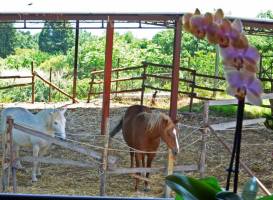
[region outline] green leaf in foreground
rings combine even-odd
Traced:
[[[169,187],[182,196],[187,200],[186,196],[190,196],[189,194],[196,198],[194,199],[202,200],[206,199],[207,200],[214,200],[218,190],[214,189],[211,185],[207,184],[203,181],[202,181],[189,177],[178,174],[174,174],[166,177],[166,182]]]

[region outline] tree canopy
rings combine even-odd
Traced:
[[[54,21],[45,21],[44,26],[39,36],[38,45],[39,43],[39,49],[42,51],[47,52],[51,54],[56,54],[61,53],[66,54],[69,49],[74,45],[74,41],[73,30],[69,28],[72,25],[68,22]],[[64,23],[66,28],[65,30],[64,25]]]

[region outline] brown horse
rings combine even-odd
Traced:
[[[142,167],[150,168],[153,160],[155,156],[160,143],[160,139],[162,139],[172,151],[175,156],[179,151],[179,146],[178,142],[176,129],[175,124],[168,115],[161,113],[154,113],[147,107],[139,105],[134,105],[129,107],[126,111],[124,117],[120,121],[118,125],[110,132],[110,137],[114,137],[122,128],[123,137],[126,142],[130,148],[131,168],[135,167],[134,166],[134,157],[136,167],[140,167],[142,160]],[[140,179],[136,179],[135,190],[138,190],[139,180]],[[145,181],[145,186],[144,190],[148,192],[148,183],[149,182]],[[147,156],[147,161],[145,166],[145,156]],[[149,173],[146,173],[146,178],[149,178]],[[139,176],[140,176],[140,173],[135,173]]]

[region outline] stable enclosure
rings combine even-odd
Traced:
[[[24,193],[44,193],[90,195],[137,196],[170,197],[170,189],[164,185],[164,177],[174,171],[186,172],[195,176],[214,175],[223,181],[225,163],[230,154],[224,151],[218,141],[218,135],[214,134],[208,135],[209,131],[214,132],[209,124],[221,123],[232,120],[221,116],[213,116],[209,118],[205,110],[204,114],[178,111],[179,98],[185,98],[191,112],[192,111],[194,99],[203,100],[209,100],[217,98],[217,94],[224,92],[224,77],[219,71],[219,54],[215,53],[215,65],[214,74],[202,74],[192,67],[189,60],[186,66],[181,54],[182,30],[182,13],[169,13],[165,14],[147,13],[126,13],[122,14],[108,13],[63,13],[59,14],[49,13],[34,13],[24,14],[11,13],[7,14],[0,14],[1,23],[14,22],[18,29],[31,28],[35,22],[39,24],[40,20],[56,20],[66,28],[65,20],[69,20],[75,33],[73,64],[71,91],[67,91],[56,84],[49,71],[49,78],[44,77],[34,70],[35,63],[33,62],[29,76],[0,76],[0,79],[7,79],[24,78],[31,79],[31,82],[0,87],[0,89],[9,89],[13,87],[31,86],[31,102],[35,104],[35,81],[40,80],[49,87],[47,99],[50,103],[53,88],[72,101],[72,105],[61,105],[70,108],[67,117],[68,124],[67,131],[69,137],[67,141],[63,142],[48,138],[54,145],[50,153],[53,157],[39,158],[41,162],[46,163],[43,168],[44,174],[37,184],[27,182],[27,172],[17,172],[13,165],[14,159],[10,141],[2,138],[4,151],[2,167],[3,175],[7,169],[13,169],[13,191]],[[180,119],[178,126],[181,133],[180,142],[183,150],[175,159],[165,145],[161,146],[158,155],[151,172],[164,172],[153,174],[149,182],[151,182],[152,188],[151,192],[138,194],[131,192],[134,178],[127,176],[133,172],[144,172],[149,169],[129,169],[128,148],[122,140],[120,134],[118,138],[109,142],[109,131],[121,117],[125,109],[131,104],[145,104],[145,94],[152,97],[151,92],[162,91],[167,92],[168,97],[164,99],[162,107],[168,109],[163,109],[156,106],[155,110],[160,110],[169,115],[173,120]],[[133,28],[147,28],[155,27],[173,29],[172,57],[170,64],[160,63],[154,63],[145,60],[138,66],[113,65],[114,33],[115,29],[129,28],[123,24],[129,25]],[[90,66],[90,74],[86,75],[89,83],[86,89],[86,104],[81,108],[80,100],[77,95],[79,68],[79,35],[81,29],[106,29],[105,50],[105,61],[103,70],[93,70]],[[270,166],[259,169],[255,162],[260,162],[255,155],[271,162],[271,143],[266,140],[273,140],[269,131],[261,125],[262,133],[255,130],[247,131],[252,137],[245,140],[245,146],[257,146],[264,144],[263,148],[256,147],[244,152],[244,157],[251,158],[247,163],[252,170],[262,175],[264,192],[268,194],[267,188],[272,189]],[[247,34],[259,34],[272,35],[273,25],[272,20],[264,21],[260,20],[242,19]],[[272,66],[272,60],[268,59],[265,66],[261,58],[259,77],[268,88],[267,92],[272,92],[272,73],[269,72]],[[137,101],[131,100],[129,104],[120,104],[110,101],[111,97],[119,97],[118,93],[131,93]],[[26,130],[18,124],[10,122],[12,128],[23,129],[31,134],[37,134],[36,131]],[[24,155],[21,159],[28,162],[33,160],[33,157],[28,157]],[[233,138],[228,134],[223,134],[223,138],[229,141]],[[253,142],[253,138],[261,142],[257,144]],[[244,180],[249,176],[244,173],[243,174]],[[30,153],[26,149],[24,154]],[[155,92],[154,99],[158,98]],[[101,99],[96,97],[102,94]],[[63,168],[59,165],[68,165]],[[8,134],[13,133],[9,129]],[[266,176],[262,172],[266,170]],[[42,137],[42,133],[37,133]],[[11,187],[7,189],[11,191]]]

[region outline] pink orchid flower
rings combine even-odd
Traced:
[[[231,46],[229,47],[220,49],[223,60],[223,63],[227,71],[234,70],[244,70],[250,73],[256,73],[258,70],[257,64],[259,63],[260,57],[258,50],[255,48],[250,46],[246,49],[237,49]]]
[[[259,79],[256,78],[255,74],[244,73],[240,71],[231,71],[226,74],[226,79],[229,85],[228,89],[227,90],[228,94],[229,94],[238,98],[239,99],[246,97],[247,100],[251,103],[255,105],[261,105],[262,101],[261,99],[261,95],[263,92],[262,85]]]

